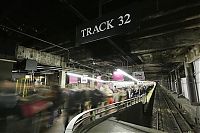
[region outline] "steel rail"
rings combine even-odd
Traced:
[[[169,97],[165,95],[164,94],[162,91],[163,98],[166,104],[169,109],[171,115],[173,119],[176,126],[176,127],[180,133],[186,132],[184,130],[183,132],[183,127],[180,122],[179,120],[178,122],[178,116],[182,119],[182,123],[183,121],[186,127],[187,126],[188,131],[189,131],[193,130],[191,128],[185,119],[181,114],[179,110],[178,110],[172,102],[170,98],[169,100]],[[176,108],[174,108],[176,111],[178,115],[179,116],[175,115],[175,112],[174,114],[173,110],[172,106],[173,106]],[[172,105],[170,106],[170,101]]]

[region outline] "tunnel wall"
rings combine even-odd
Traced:
[[[155,94],[155,91],[154,91],[151,98],[149,103],[145,104],[142,104],[141,102],[134,105],[128,109],[121,112],[117,114],[116,113],[116,118],[119,120],[127,122],[134,124],[143,126],[147,127],[151,127],[152,114],[154,98]]]

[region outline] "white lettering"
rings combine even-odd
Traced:
[[[124,22],[123,20],[123,16],[121,16],[118,18],[121,23],[117,24],[120,26],[122,26]]]
[[[93,27],[89,27],[85,29],[81,30],[82,37],[84,37],[95,34],[101,32],[105,31],[106,30],[114,28],[114,25],[113,27],[112,23],[114,19],[113,19],[106,21],[99,24],[100,25],[96,25]]]
[[[115,27],[111,24],[114,19],[113,19],[106,21],[107,23],[107,29],[111,29]]]
[[[99,31],[98,27],[95,25],[93,32],[94,35],[96,31],[97,34]]]
[[[130,15],[131,14],[127,14],[123,17],[126,18],[127,18],[124,24],[127,24],[131,22]]]
[[[105,31],[106,29],[106,22],[102,22],[99,26],[99,30],[101,31]],[[105,25],[104,29],[102,29],[102,26],[104,23]]]
[[[93,34],[91,32],[91,28],[87,28],[87,36]]]
[[[81,29],[82,37],[85,37],[85,33],[86,29],[82,30]]]

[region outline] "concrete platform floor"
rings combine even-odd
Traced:
[[[87,133],[162,133],[162,131],[160,131],[149,128],[137,125],[125,122],[117,120],[116,121],[114,117],[113,117],[109,119],[104,121],[101,123],[90,129]]]
[[[52,127],[46,129],[40,132],[43,133],[64,133],[64,117],[62,114],[61,116],[55,119]]]

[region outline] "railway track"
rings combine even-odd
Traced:
[[[173,101],[163,90],[159,88],[156,93],[157,108],[156,121],[156,128],[159,130],[176,133],[180,133],[193,132],[191,127],[189,123],[187,121],[183,116],[180,111],[176,106],[176,105]]]
[[[163,126],[163,119],[161,109],[162,111],[161,106],[160,99],[159,90],[157,89],[155,93],[155,99],[156,97],[155,101],[156,101],[154,106],[156,106],[156,110],[155,113],[156,111],[154,118],[155,116],[154,128],[158,129],[156,130],[160,130],[164,131]]]

